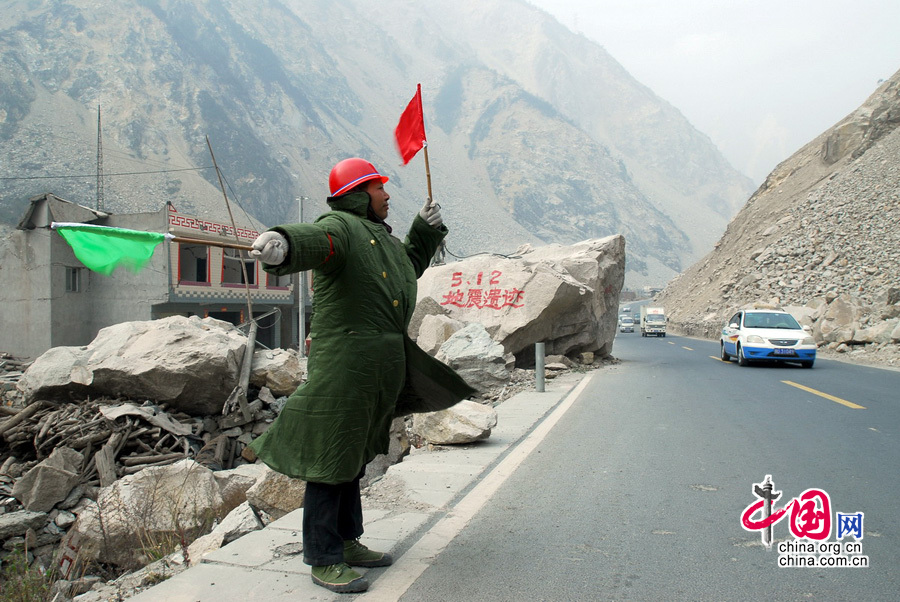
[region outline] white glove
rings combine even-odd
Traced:
[[[419,213],[420,217],[426,221],[431,227],[439,228],[443,223],[440,211],[440,204],[433,202],[430,198],[426,200],[425,204]]]
[[[273,231],[268,231],[261,234],[252,244],[253,250],[248,253],[256,259],[268,264],[275,265],[279,265],[285,260],[288,249],[288,242],[283,235]]]

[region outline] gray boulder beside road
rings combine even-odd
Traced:
[[[198,415],[220,412],[223,401],[238,383],[240,368],[247,340],[246,336],[230,324],[209,318],[173,316],[164,319],[140,322],[126,322],[102,329],[91,343],[83,347],[55,347],[40,355],[25,373],[19,384],[27,403],[40,399],[70,399],[72,395],[99,395],[149,399],[170,404],[189,414]]]
[[[544,342],[547,354],[570,355],[592,351],[602,357],[610,354],[615,335],[619,294],[624,283],[625,265],[625,239],[620,234],[599,239],[591,239],[571,245],[549,245],[533,249],[526,245],[513,256],[481,255],[427,270],[419,281],[418,302],[411,329],[416,333],[426,315],[442,314],[465,324],[481,323],[494,341],[502,345],[505,351],[525,358],[532,357],[534,343]]]

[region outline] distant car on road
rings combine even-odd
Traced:
[[[619,332],[625,333],[628,332],[634,333],[634,321],[631,317],[627,316],[623,316],[619,321]]]
[[[622,308],[622,312],[625,313],[629,313],[632,311],[630,306],[627,306]]]
[[[787,312],[775,310],[748,310],[739,311],[731,317],[721,331],[720,342],[720,356],[723,361],[730,361],[734,356],[742,367],[754,361],[798,362],[805,368],[812,368],[816,357],[816,343],[810,333],[805,329]]]

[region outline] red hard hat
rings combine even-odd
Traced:
[[[383,183],[387,182],[389,178],[381,175],[371,163],[361,158],[350,158],[338,162],[332,169],[329,176],[329,185],[332,196],[340,196],[361,183],[378,178]]]

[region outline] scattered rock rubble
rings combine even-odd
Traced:
[[[104,504],[105,491],[117,495],[117,487],[128,479],[189,461],[196,466],[191,482],[200,472],[218,475],[251,466],[240,454],[244,446],[268,426],[285,398],[276,399],[264,388],[250,391],[256,399],[248,405],[253,417],[248,422],[239,411],[226,416],[192,417],[149,402],[141,403],[125,399],[100,398],[54,404],[39,401],[22,408],[8,394],[0,412],[0,479],[0,561],[15,550],[26,549],[28,561],[49,570],[65,560],[66,536],[92,507]],[[65,600],[82,586],[88,587],[144,562],[136,557],[120,564],[105,556],[91,570],[95,577],[67,585],[59,600]],[[223,504],[216,508],[216,517],[247,501],[247,490],[259,480],[253,477],[231,494],[230,508]],[[57,569],[64,575],[75,570],[76,558],[72,557],[67,565]],[[272,512],[273,503],[259,500],[258,506]],[[104,530],[106,538],[117,531],[109,523]],[[190,536],[201,534],[204,529],[194,524]],[[133,540],[124,545],[130,553],[137,546]],[[83,546],[76,546],[77,554],[84,561]],[[219,546],[229,541],[222,538]]]
[[[260,464],[251,464],[243,451],[247,443],[266,428],[287,398],[274,396],[267,387],[249,386],[250,421],[238,410],[223,416],[193,416],[161,404],[124,398],[101,397],[59,402],[37,400],[26,406],[23,392],[14,387],[24,370],[15,369],[2,378],[8,385],[0,409],[0,539],[4,543],[0,558],[23,548],[29,561],[61,573],[55,588],[59,601],[76,598],[80,601],[119,599],[179,571],[209,552],[295,509],[302,501],[302,492],[290,490],[303,483],[282,477]],[[485,370],[479,398],[466,407],[414,429],[412,417],[395,420],[397,447],[366,480],[366,503],[402,496],[402,492],[390,490],[380,478],[389,465],[401,460],[412,444],[438,450],[442,445],[472,442],[488,437],[497,417],[492,408],[521,391],[534,388],[534,371],[509,367],[498,383],[495,369]],[[161,498],[152,491],[171,490],[178,483],[190,484],[190,492],[181,496],[202,511],[200,518],[183,515],[186,509],[162,511],[147,505]],[[586,369],[615,359],[582,352],[574,361],[562,355],[546,358],[545,379],[575,369]],[[272,352],[262,352],[266,357],[254,361],[255,382],[273,382]],[[136,535],[134,526],[149,516],[168,516],[175,521],[173,525],[149,524]],[[5,356],[6,366],[28,368],[26,363]],[[163,559],[144,566],[153,555],[176,548]],[[267,378],[256,373],[257,364],[266,365]],[[496,365],[497,357],[486,353],[484,363]],[[476,362],[469,352],[464,359],[471,368]]]

